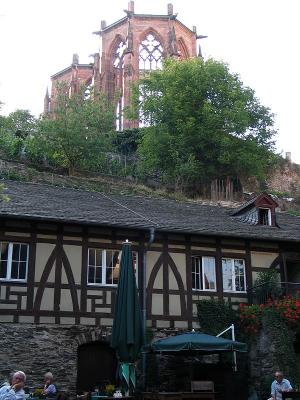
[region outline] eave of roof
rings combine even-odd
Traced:
[[[195,34],[195,32],[189,28],[184,24],[176,18],[176,15],[171,15],[173,16],[168,15],[142,14],[132,14],[133,18],[143,18],[143,19],[147,18],[151,19],[152,18],[164,19],[166,20],[170,19],[170,17],[174,18],[177,22],[190,32],[190,33]],[[121,25],[128,20],[127,16],[119,20],[118,20],[102,29],[103,30],[93,32],[93,34],[101,35],[120,25]]]
[[[102,29],[103,30],[93,32],[93,34],[101,35],[106,32],[122,24],[128,20],[128,18],[127,16],[118,20]]]
[[[300,243],[300,217],[283,214],[278,214],[278,223],[280,227],[249,225],[243,223],[231,215],[232,210],[218,206],[210,206],[192,202],[177,202],[173,200],[135,196],[117,195],[108,196],[102,193],[56,187],[49,185],[6,181],[5,185],[8,189],[7,194],[12,200],[7,203],[0,203],[0,218],[6,218],[23,219],[41,221],[61,222],[71,224],[106,226],[144,231],[154,227],[157,231],[181,234],[188,234],[206,236],[230,238],[251,239],[262,241],[289,242]]]
[[[59,76],[64,74],[69,71],[71,71],[74,65],[73,64],[60,71],[51,76],[50,78],[53,79]],[[87,68],[91,69],[93,68],[93,64],[76,64],[76,67],[79,68]]]

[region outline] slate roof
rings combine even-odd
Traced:
[[[52,221],[61,221],[70,223],[140,229],[145,230],[154,227],[157,231],[206,235],[282,241],[300,242],[300,218],[283,213],[277,215],[278,227],[260,225],[256,226],[245,224],[232,215],[232,209],[219,206],[212,206],[191,202],[179,202],[174,200],[124,195],[109,195],[81,190],[30,183],[6,181],[4,183],[7,188],[5,192],[10,198],[10,202],[0,202],[0,217],[10,217],[35,220]]]

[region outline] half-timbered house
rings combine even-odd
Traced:
[[[256,197],[241,207],[233,209],[190,202],[180,202],[168,199],[99,193],[30,183],[6,181],[5,186],[10,202],[0,202],[0,374],[4,377],[13,368],[23,369],[29,374],[29,384],[36,385],[50,368],[63,388],[73,390],[77,381],[77,388],[82,390],[105,381],[114,381],[116,360],[109,346],[109,336],[113,321],[113,309],[119,273],[120,250],[124,240],[128,239],[132,242],[139,293],[147,327],[154,330],[186,330],[198,327],[196,312],[196,301],[205,298],[223,298],[235,305],[249,300],[249,290],[253,285],[258,272],[271,268],[277,268],[283,282],[300,282],[300,218],[276,211],[277,203],[266,193]]]

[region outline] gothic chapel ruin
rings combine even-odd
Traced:
[[[163,59],[167,57],[185,58],[201,56],[200,45],[197,53],[197,40],[206,36],[197,35],[196,26],[191,30],[177,19],[177,14],[173,14],[173,4],[167,4],[167,15],[136,14],[134,10],[134,1],[130,1],[124,17],[108,26],[105,21],[101,21],[101,30],[93,33],[100,37],[100,51],[94,55],[94,62],[90,64],[79,64],[79,57],[75,54],[71,65],[63,70],[58,72],[51,77],[52,87],[50,97],[47,91],[44,103],[44,113],[53,112],[53,106],[55,101],[57,84],[64,81],[68,84],[70,96],[78,90],[81,85],[93,85],[96,90],[104,92],[111,100],[119,94],[116,106],[116,129],[120,131],[138,126],[138,121],[130,121],[123,118],[123,109],[130,103],[130,84],[145,72],[161,68]]]

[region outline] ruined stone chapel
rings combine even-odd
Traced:
[[[57,84],[63,81],[67,83],[70,96],[77,91],[82,84],[86,86],[93,85],[96,91],[101,91],[107,95],[109,99],[116,99],[116,129],[120,131],[138,126],[138,121],[126,120],[123,116],[123,109],[130,104],[130,91],[131,83],[135,81],[144,73],[161,68],[163,59],[169,57],[184,59],[192,57],[201,56],[200,44],[197,50],[197,40],[206,37],[198,34],[195,26],[191,29],[178,20],[171,3],[167,5],[167,14],[163,15],[143,14],[136,14],[134,8],[134,1],[129,1],[128,10],[124,10],[126,15],[119,20],[109,25],[105,21],[101,21],[101,29],[93,33],[98,35],[100,39],[100,51],[94,54],[94,62],[90,64],[80,64],[78,55],[74,54],[71,65],[51,76],[52,87],[50,97],[47,90],[44,102],[44,113],[53,112],[55,100],[57,93]]]

